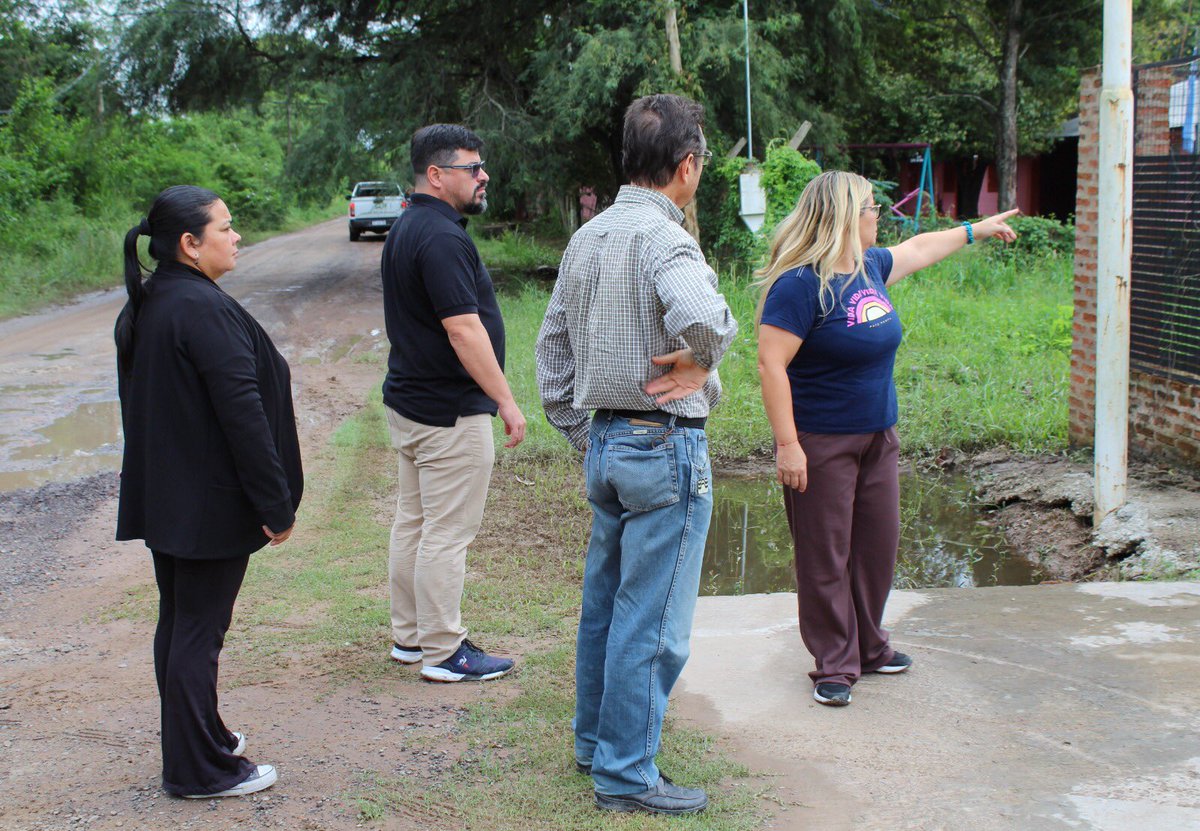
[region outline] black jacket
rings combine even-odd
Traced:
[[[185,558],[214,559],[245,556],[268,543],[262,524],[277,532],[292,527],[304,484],[287,364],[257,321],[219,286],[200,272],[177,262],[162,263],[146,282],[146,293],[134,327],[134,354],[129,373],[118,372],[125,443],[117,527],[117,540],[144,539],[150,549]]]

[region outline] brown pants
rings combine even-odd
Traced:
[[[881,618],[892,583],[899,539],[898,441],[894,428],[871,434],[839,435],[800,433],[800,443],[807,457],[808,485],[804,493],[785,487],[785,506],[794,543],[800,630],[805,645],[816,660],[816,670],[809,675],[815,683],[830,682],[853,685],[861,675],[884,665],[893,655]]]

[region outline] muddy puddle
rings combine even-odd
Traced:
[[[972,503],[970,484],[966,477],[910,471],[901,476],[901,540],[895,582],[896,588],[960,587],[1033,584],[1043,579],[1029,562],[1009,549],[1000,531],[991,524],[987,514]],[[733,595],[794,590],[793,552],[779,483],[765,478],[716,477],[715,504],[705,554],[701,593],[708,595]]]
[[[34,487],[53,481],[67,481],[95,473],[119,469],[121,457],[121,429],[119,403],[111,400],[82,403],[71,412],[47,425],[0,437],[0,491]]]

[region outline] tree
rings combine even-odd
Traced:
[[[1195,0],[1136,0],[1134,7],[1133,59],[1135,64],[1153,62],[1194,55],[1200,43],[1200,3]]]
[[[304,158],[289,158],[289,170],[342,175],[359,163],[345,164],[347,158],[371,158],[402,176],[410,134],[420,124],[446,120],[470,123],[489,141],[488,162],[497,175],[492,200],[498,210],[519,215],[544,213],[579,184],[591,184],[610,196],[621,182],[621,125],[624,109],[634,97],[651,92],[680,92],[707,104],[709,144],[719,151],[744,132],[743,45],[740,3],[723,7],[692,0],[677,3],[680,45],[687,58],[679,75],[670,70],[665,26],[666,0],[593,0],[583,3],[566,0],[451,0],[375,3],[348,0],[261,0],[252,8],[269,25],[256,37],[245,26],[246,8],[204,0],[144,0],[123,37],[122,71],[128,96],[140,105],[175,112],[265,100],[271,89],[325,89],[328,108],[312,126],[326,141],[296,137]],[[839,120],[828,113],[839,94],[856,84],[862,31],[858,0],[782,0],[756,11],[753,32],[756,143],[790,133],[806,118],[831,142],[841,137]],[[219,81],[239,77],[237,86]]]
[[[102,111],[105,105],[105,63],[101,48],[104,34],[89,17],[87,5],[83,0],[64,0],[51,4],[36,4],[27,0],[0,0],[0,112],[12,109],[24,82],[31,79],[45,79],[52,85],[54,98],[70,113],[91,112],[98,107]]]
[[[1058,125],[1077,107],[1078,69],[1098,60],[1101,34],[1101,0],[1061,0],[1053,4],[1028,0],[987,0],[969,5],[942,0],[916,0],[879,6],[879,15],[891,22],[888,48],[880,51],[882,102],[895,114],[877,124],[896,130],[884,140],[930,140],[941,153],[961,159],[960,180],[967,183],[967,193],[960,192],[960,209],[973,213],[986,163],[994,160],[999,180],[999,202],[1002,209],[1015,205],[1016,159],[1021,152],[1036,152],[1048,144]],[[877,38],[890,30],[878,20],[872,28]],[[870,124],[870,114],[859,110],[860,123]]]

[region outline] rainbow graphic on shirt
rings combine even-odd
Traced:
[[[848,327],[877,320],[893,312],[893,308],[889,301],[874,288],[866,288],[854,292],[849,298],[846,304],[847,312],[847,323]]]

